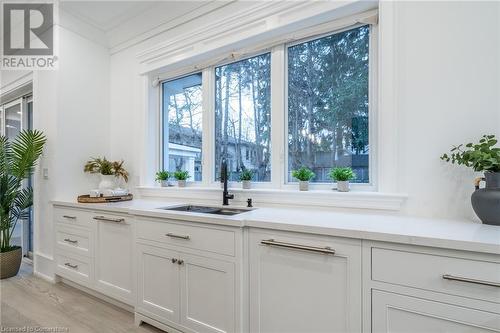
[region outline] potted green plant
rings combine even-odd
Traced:
[[[249,169],[246,169],[242,171],[239,178],[242,183],[242,188],[245,189],[250,189],[251,187],[251,181],[253,177],[254,173],[253,171]]]
[[[299,180],[299,190],[302,191],[308,191],[309,187],[309,181],[315,177],[315,173],[306,167],[302,167],[296,170],[292,170],[292,176],[298,180]]]
[[[161,170],[156,173],[156,181],[160,182],[160,183],[162,187],[166,187],[169,186],[169,182],[170,174],[169,172],[164,170]]]
[[[329,176],[332,180],[337,182],[337,190],[340,192],[348,192],[349,190],[349,181],[356,178],[356,175],[350,167],[337,167],[330,170]]]
[[[0,136],[0,278],[2,279],[11,277],[17,275],[20,267],[22,256],[22,247],[11,245],[11,239],[15,227],[18,221],[28,218],[29,210],[33,203],[33,188],[23,186],[23,180],[28,179],[32,174],[46,142],[46,138],[42,132],[35,130],[21,131],[12,143],[4,136]]]
[[[102,158],[91,158],[91,160],[87,161],[84,167],[84,172],[101,175],[101,180],[98,187],[101,192],[108,189],[114,189],[116,184],[115,183],[115,179],[122,177],[128,183],[128,173],[123,166],[124,161],[108,161],[105,156]]]
[[[179,170],[174,172],[174,178],[177,180],[179,188],[180,187],[184,187],[186,186],[186,182],[190,177],[189,173],[187,170],[181,171],[183,170]]]
[[[471,202],[474,210],[483,223],[487,224],[500,225],[500,147],[496,147],[497,141],[494,135],[483,135],[477,144],[472,143],[462,144],[452,147],[450,155],[444,153],[441,157],[442,160],[471,168],[475,171],[484,173],[484,177],[475,178],[475,190],[471,197]],[[485,181],[485,188],[479,188],[480,181]]]

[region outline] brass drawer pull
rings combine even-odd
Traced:
[[[77,217],[76,216],[64,215],[63,214],[63,218],[70,219],[76,219]]]
[[[190,238],[190,236],[188,235],[179,235],[171,233],[167,233],[166,236],[173,238],[183,239],[185,240],[189,240]]]
[[[453,281],[463,282],[481,285],[491,286],[496,287],[500,287],[500,283],[498,282],[494,282],[490,281],[480,280],[469,278],[451,275],[449,274],[444,274],[442,277],[443,279]]]
[[[279,247],[284,248],[288,248],[298,250],[314,252],[320,253],[324,254],[335,255],[335,250],[329,247],[319,247],[303,245],[298,244],[288,243],[276,241],[274,239],[270,239],[268,240],[263,240],[262,239],[261,244],[269,246]]]
[[[76,244],[78,243],[78,240],[74,240],[67,238],[65,238],[64,241],[69,243]]]
[[[78,267],[78,265],[73,265],[70,263],[65,263],[64,265],[73,269],[77,269]]]
[[[108,218],[104,216],[94,216],[93,219],[95,220],[107,222],[120,223],[126,222],[124,218]]]

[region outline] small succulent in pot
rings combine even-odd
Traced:
[[[177,180],[179,188],[180,187],[184,187],[186,186],[186,182],[190,177],[189,172],[186,170],[178,170],[174,172],[174,178]]]
[[[242,188],[245,189],[250,189],[251,187],[251,181],[253,177],[254,173],[253,171],[249,169],[246,169],[242,171],[239,178],[242,183]]]
[[[306,167],[302,167],[300,168],[292,171],[292,177],[296,178],[299,182],[299,190],[302,191],[308,191],[309,187],[309,181],[315,177],[315,173],[313,171]]]
[[[170,174],[168,171],[164,170],[161,170],[156,173],[156,181],[160,182],[160,183],[162,187],[166,187],[169,186],[169,182]]]
[[[356,175],[353,170],[349,167],[338,167],[330,170],[329,176],[332,180],[337,182],[337,190],[340,192],[348,192],[349,190],[349,181],[355,179]]]

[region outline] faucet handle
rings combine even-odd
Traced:
[[[247,207],[249,208],[253,207],[252,202],[252,198],[248,198],[247,201]]]

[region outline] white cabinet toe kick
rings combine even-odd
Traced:
[[[194,222],[154,217],[146,217],[119,212],[56,205],[54,209],[56,273],[65,279],[109,299],[128,305],[135,313],[136,325],[145,322],[169,332],[198,333],[224,333],[326,332],[371,333],[406,332],[500,332],[500,255],[428,247],[251,227],[231,226],[208,222]]]

